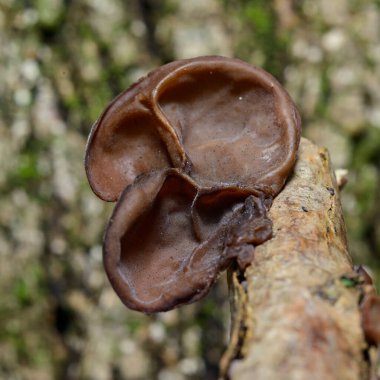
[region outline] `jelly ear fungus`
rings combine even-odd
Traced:
[[[220,272],[235,259],[243,270],[253,259],[254,246],[260,244],[272,236],[272,224],[266,215],[272,200],[281,190],[294,165],[300,137],[301,122],[298,112],[288,94],[270,74],[236,59],[210,56],[172,62],[153,71],[113,100],[93,126],[87,145],[85,160],[86,171],[91,187],[102,200],[117,201],[104,238],[104,265],[111,284],[123,302],[130,308],[145,312],[165,311],[185,303],[193,302],[206,294]]]
[[[374,345],[380,347],[380,326],[379,322],[380,318],[380,298],[377,294],[374,293],[366,295],[364,299],[361,306],[362,316],[362,325],[366,340],[369,344]]]

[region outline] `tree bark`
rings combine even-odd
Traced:
[[[253,264],[242,275],[236,268],[229,271],[232,314],[232,326],[230,343],[221,362],[222,378],[237,380],[253,379],[258,380],[368,380],[370,369],[367,348],[361,326],[359,303],[361,292],[348,250],[345,227],[339,197],[339,191],[330,163],[328,152],[314,145],[306,139],[302,139],[297,163],[293,175],[275,200],[269,213],[273,223],[273,238],[256,248]]]

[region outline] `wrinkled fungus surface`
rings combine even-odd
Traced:
[[[103,200],[117,202],[104,238],[104,265],[111,284],[123,302],[130,308],[145,312],[165,311],[185,303],[193,302],[206,294],[220,272],[235,260],[243,270],[252,260],[255,246],[269,239],[272,233],[272,224],[266,215],[272,200],[281,190],[294,165],[300,137],[301,122],[298,112],[288,94],[271,75],[240,60],[212,56],[172,62],[153,71],[114,99],[93,126],[87,145],[85,161],[87,175],[93,191]]]

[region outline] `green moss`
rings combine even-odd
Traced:
[[[11,191],[15,188],[21,187],[30,193],[34,195],[36,199],[43,201],[43,196],[39,192],[40,187],[49,176],[49,173],[39,167],[39,160],[44,156],[49,156],[49,144],[52,142],[50,138],[43,140],[36,139],[35,137],[31,137],[27,142],[17,158],[17,162],[14,169],[8,173],[7,180],[7,191]]]
[[[13,292],[18,301],[21,306],[27,306],[31,304],[32,298],[31,290],[28,285],[24,279],[19,279],[14,285]]]
[[[46,294],[45,277],[41,267],[40,268],[39,263],[29,263],[27,267],[23,271],[21,276],[16,279],[13,284],[11,293],[16,298],[18,302],[20,307],[26,307],[31,306],[34,302],[38,302],[38,299],[43,298]]]
[[[233,18],[234,15],[238,25],[240,25],[241,32],[235,54],[241,59],[251,61],[252,52],[261,52],[264,59],[260,64],[267,70],[280,79],[283,77],[283,70],[288,60],[288,47],[291,40],[289,30],[280,29],[279,22],[273,5],[273,1],[255,0],[240,0],[234,1],[223,1],[223,5]]]
[[[40,175],[37,165],[37,159],[36,155],[32,154],[26,154],[20,157],[20,163],[17,169],[17,176],[23,181],[31,180],[35,179],[39,179]]]
[[[357,278],[351,278],[346,276],[342,276],[340,279],[340,281],[344,287],[349,288],[353,288],[357,286],[358,284],[359,283]]]
[[[321,117],[326,117],[328,107],[331,97],[331,88],[330,81],[328,77],[328,70],[326,66],[321,67],[320,75],[320,95],[316,110],[316,117],[320,118]]]
[[[58,24],[64,12],[63,5],[61,0],[35,0],[34,5],[39,15],[39,20],[41,24],[47,27],[52,27]]]
[[[374,126],[370,126],[365,129],[365,133],[355,139],[354,143],[355,147],[352,164],[354,168],[361,170],[364,164],[372,163],[376,165],[380,168],[380,129]]]
[[[146,321],[145,321],[139,316],[133,317],[135,316],[129,316],[126,322],[126,326],[129,333],[132,335],[136,334],[143,326],[146,326]]]
[[[243,10],[245,18],[254,25],[256,33],[260,36],[264,37],[264,38],[271,34],[273,29],[273,19],[272,15],[270,11],[263,2],[259,1],[249,2]]]

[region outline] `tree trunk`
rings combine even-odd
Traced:
[[[332,172],[327,151],[314,145],[306,139],[302,139],[297,163],[293,174],[283,190],[275,200],[269,214],[273,222],[273,238],[256,248],[254,261],[243,275],[236,268],[229,271],[232,314],[232,326],[230,343],[221,362],[222,377],[233,380],[253,379],[258,380],[361,380],[369,379],[370,368],[367,349],[362,330],[359,306],[360,286],[356,286],[356,277],[348,251],[345,227],[339,197],[339,190]]]

